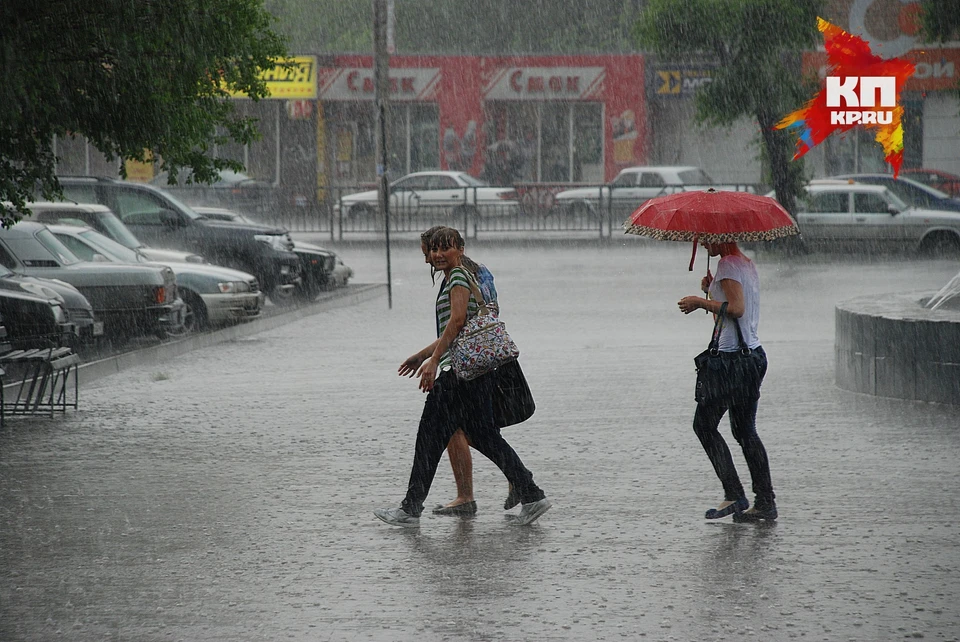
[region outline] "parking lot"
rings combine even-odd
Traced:
[[[960,270],[956,260],[756,256],[763,286],[760,333],[770,364],[757,423],[770,455],[781,518],[768,527],[703,520],[703,511],[721,499],[718,484],[692,432],[694,357],[706,344],[712,323],[705,315],[679,313],[676,300],[697,291],[706,257],[688,273],[689,245],[626,240],[538,245],[519,242],[469,244],[466,253],[494,271],[504,319],[516,341],[539,408],[531,421],[504,431],[555,505],[531,528],[512,527],[502,516],[506,482],[492,465],[478,456],[474,472],[479,514],[469,521],[425,515],[418,530],[393,529],[374,519],[372,509],[397,504],[403,496],[423,397],[413,381],[395,376],[399,362],[434,338],[434,286],[414,240],[402,240],[391,249],[392,308],[379,296],[160,361],[148,361],[82,387],[81,408],[55,420],[17,417],[0,436],[0,640],[125,640],[829,640],[960,639],[958,556],[960,417],[954,407],[879,398],[841,391],[833,385],[834,307],[842,299],[874,293],[936,290]],[[384,283],[387,257],[381,244],[331,245],[355,271],[356,283]],[[453,477],[444,459],[427,504],[453,499]]]

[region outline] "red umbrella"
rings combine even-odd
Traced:
[[[800,233],[796,223],[787,211],[774,198],[743,192],[709,190],[682,192],[649,199],[633,213],[624,224],[625,233],[635,234],[660,240],[693,241],[694,247],[689,268],[692,272],[697,242],[715,243],[749,241],[767,241]]]

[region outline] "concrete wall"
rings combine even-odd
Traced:
[[[960,405],[960,312],[957,308],[928,311],[920,304],[934,293],[910,293],[858,298],[839,304],[836,309],[835,372],[837,386],[847,390],[881,396]]]

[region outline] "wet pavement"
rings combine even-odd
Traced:
[[[475,457],[476,519],[423,516],[419,530],[394,529],[376,521],[371,511],[402,499],[423,399],[413,380],[396,377],[398,363],[432,339],[434,289],[415,244],[393,248],[393,310],[382,297],[299,319],[286,325],[96,380],[81,388],[80,410],[56,419],[14,418],[0,435],[0,641],[483,640],[960,640],[960,465],[960,411],[957,407],[870,397],[834,387],[834,307],[838,301],[873,293],[938,289],[960,269],[956,261],[757,257],[763,288],[760,336],[771,361],[757,422],[769,454],[781,518],[769,526],[704,521],[703,512],[721,499],[720,487],[692,431],[693,357],[706,344],[712,323],[705,314],[681,315],[675,301],[697,291],[702,268],[688,273],[689,246],[627,241],[581,248],[478,245],[467,252],[493,269],[507,323],[539,406],[532,420],[504,432],[555,504],[533,527],[515,527],[502,517],[506,483],[491,463]],[[354,246],[337,248],[360,282],[385,280],[383,249]],[[444,459],[427,506],[453,498],[452,475]],[[749,479],[741,454],[733,453],[743,478]]]

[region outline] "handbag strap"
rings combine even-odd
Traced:
[[[483,296],[471,273],[467,270],[468,280],[473,294],[476,300],[481,314],[487,316],[491,315],[487,307]]]
[[[717,352],[719,345],[719,338],[724,321],[728,304],[727,302],[723,302],[719,311],[716,316],[715,324],[708,347],[712,352]]]
[[[717,316],[713,333],[708,348],[715,352],[719,351],[719,339],[723,324],[725,319],[728,302],[723,302]],[[735,325],[738,338],[738,349],[746,354],[751,351],[746,345],[739,323],[739,319],[735,319]]]

